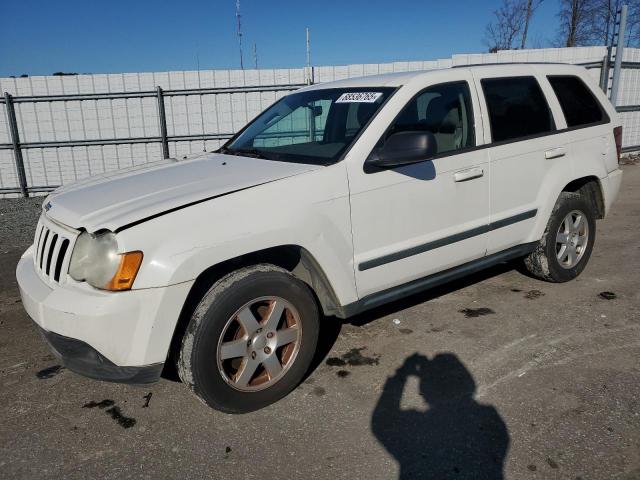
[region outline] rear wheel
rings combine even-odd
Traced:
[[[524,265],[530,273],[539,278],[553,282],[565,282],[576,278],[585,267],[590,257],[594,245],[596,229],[595,214],[591,203],[580,194],[568,192],[562,192],[553,210],[543,237],[534,251],[524,259]]]
[[[308,286],[285,270],[272,265],[262,264],[238,270],[217,281],[203,298],[194,313],[184,336],[178,361],[178,371],[181,379],[199,398],[212,407],[230,413],[244,413],[264,407],[287,395],[302,379],[311,362],[317,345],[319,316],[315,299]]]

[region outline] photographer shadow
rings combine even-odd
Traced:
[[[449,353],[437,354],[432,360],[422,355],[415,354],[407,358],[404,363],[386,383],[372,416],[372,431],[379,441],[399,463],[401,479],[503,479],[503,468],[509,444],[509,436],[506,425],[494,407],[480,404],[473,398],[476,388],[473,377],[456,355]],[[407,379],[411,376],[417,376],[420,386],[420,394],[428,405],[427,411],[401,409],[401,400]]]

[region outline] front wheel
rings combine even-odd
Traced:
[[[308,286],[285,270],[272,265],[263,264],[241,269],[224,277],[214,284],[200,302],[193,315],[183,338],[178,363],[178,372],[182,381],[204,402],[215,409],[230,413],[244,413],[262,408],[282,398],[298,385],[309,367],[315,353],[319,329],[319,315],[315,299]]]
[[[590,257],[595,240],[596,230],[595,214],[592,205],[580,194],[563,191],[555,205],[543,236],[535,250],[524,259],[524,265],[531,274],[543,280],[554,282],[565,282],[576,278],[585,267]]]

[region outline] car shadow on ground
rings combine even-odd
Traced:
[[[312,375],[315,370],[323,363],[331,351],[340,334],[343,325],[362,326],[384,317],[429,301],[505,273],[514,270],[522,271],[518,262],[505,262],[428,290],[375,308],[344,320],[333,317],[325,317],[321,319],[321,331],[315,356],[307,373],[305,379]]]
[[[362,326],[384,317],[429,301],[465,288],[513,270],[517,270],[522,274],[522,270],[517,262],[504,262],[458,279],[410,296],[381,306],[354,316],[344,322],[355,326]]]
[[[455,354],[442,352],[431,359],[419,354],[410,355],[386,382],[371,419],[371,429],[377,439],[399,464],[399,479],[417,478],[424,479],[504,479],[504,465],[510,441],[509,434],[505,423],[493,406],[480,404],[474,398],[476,386],[472,375]],[[428,407],[424,410],[401,408],[401,401],[407,380],[412,376],[418,377],[419,392]]]

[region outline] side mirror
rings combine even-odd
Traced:
[[[437,143],[433,133],[426,131],[405,131],[392,134],[385,142],[383,146],[373,151],[369,156],[366,163],[379,168],[387,168],[421,162],[428,159],[437,153]]]

